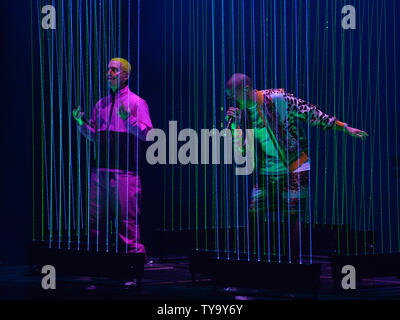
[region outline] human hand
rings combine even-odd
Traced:
[[[361,140],[366,140],[366,139],[368,135],[367,133],[361,130],[355,128],[349,127],[347,127],[347,133],[355,137],[363,139]]]
[[[73,118],[77,121],[79,125],[83,125],[84,121],[83,119],[84,115],[84,112],[80,112],[80,106],[79,106],[73,110]]]
[[[239,108],[231,107],[229,107],[226,114],[228,116],[226,117],[231,117],[237,120],[238,120],[240,115],[241,111]]]
[[[231,131],[232,133],[232,141],[234,145],[238,145],[241,146],[243,141],[242,129],[236,129]]]

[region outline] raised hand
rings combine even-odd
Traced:
[[[79,106],[73,110],[73,118],[77,121],[79,125],[83,125],[84,121],[83,122],[84,112],[80,112],[80,108]]]
[[[347,133],[355,137],[363,139],[361,140],[366,140],[366,139],[368,135],[367,133],[361,130],[355,128],[349,127],[347,127]]]

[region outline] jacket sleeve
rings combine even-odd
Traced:
[[[133,134],[143,141],[146,141],[146,135],[153,127],[150,116],[149,112],[149,108],[145,100],[141,99],[137,103],[136,115],[130,115],[128,119],[128,123],[129,133]]]
[[[91,119],[90,117],[89,123],[85,122],[81,125],[78,125],[79,132],[89,140],[93,142],[95,142],[96,124],[98,109],[99,101],[95,106],[92,112]]]
[[[289,93],[284,95],[285,102],[287,102],[288,112],[301,119],[304,121],[308,121],[312,126],[318,126],[325,130],[331,129],[335,125],[336,117],[326,114],[320,110],[314,105],[308,102],[298,98]]]

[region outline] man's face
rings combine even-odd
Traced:
[[[123,84],[125,83],[127,79],[127,75],[125,71],[120,67],[122,67],[120,62],[118,61],[112,61],[108,64],[107,77],[107,83],[110,88],[118,88]]]

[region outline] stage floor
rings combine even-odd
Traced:
[[[124,281],[114,280],[108,278],[56,275],[56,290],[42,290],[41,285],[41,276],[31,274],[27,265],[14,266],[0,265],[0,299],[40,299],[105,299],[184,300],[208,300],[212,299],[219,300],[282,300],[313,299],[312,294],[301,292],[282,292],[267,290],[257,290],[249,288],[224,288],[214,286],[211,280],[204,277],[192,284],[188,259],[176,257],[161,261],[154,260],[153,264],[146,265],[143,281],[140,287],[124,285]],[[361,280],[357,284],[357,289],[344,292],[335,292],[331,275],[330,265],[326,257],[319,257],[315,261],[322,263],[321,284],[317,300],[337,300],[368,299],[379,300],[400,299],[400,280],[396,277],[374,278]]]

